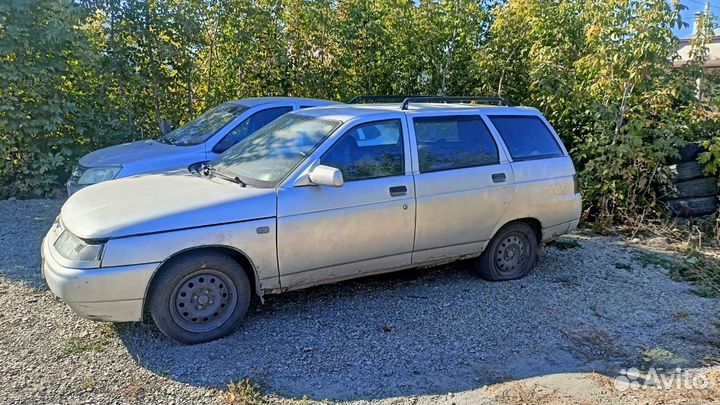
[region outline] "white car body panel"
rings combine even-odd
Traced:
[[[206,178],[188,173],[169,173],[132,177],[98,184],[82,190],[70,197],[61,209],[61,218],[66,228],[81,238],[88,239],[114,238],[153,233],[271,217],[276,215],[275,190],[245,187],[217,178]]]

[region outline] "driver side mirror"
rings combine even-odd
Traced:
[[[332,167],[323,165],[319,165],[312,170],[308,175],[310,182],[315,185],[338,187],[341,187],[344,183],[343,177],[341,172],[339,169]]]

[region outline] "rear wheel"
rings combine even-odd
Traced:
[[[516,222],[505,226],[498,231],[480,257],[475,261],[475,268],[481,277],[490,281],[501,281],[517,279],[526,276],[533,267],[537,257],[538,241],[534,231],[529,225],[523,222]]]
[[[230,257],[215,253],[191,254],[171,263],[163,269],[153,282],[149,299],[149,309],[151,317],[159,329],[167,336],[186,344],[193,344],[213,340],[230,334],[236,327],[247,312],[251,296],[251,290],[248,278],[242,267]]]

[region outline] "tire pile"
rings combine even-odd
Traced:
[[[702,165],[696,161],[698,154],[703,150],[697,143],[692,143],[679,150],[680,158],[677,163],[669,166],[670,179],[673,184],[664,190],[664,202],[674,216],[683,217],[691,217],[712,214],[717,210],[718,202],[718,177],[708,177],[704,175]]]

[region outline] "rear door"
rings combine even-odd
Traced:
[[[284,186],[278,190],[278,260],[282,288],[294,288],[354,277],[360,275],[409,265],[411,261],[415,218],[414,187],[409,160],[407,129],[402,114],[385,114],[383,118],[354,124],[337,136],[325,150],[317,150],[320,164],[338,168],[343,173],[344,185],[340,187],[318,186]]]
[[[478,113],[466,114],[413,116],[411,124],[416,153],[415,182],[417,201],[417,213],[413,263],[420,263],[476,253],[483,249],[504,213],[512,195],[513,173],[507,158],[488,128],[487,121]]]
[[[506,146],[512,161],[512,166],[516,181],[516,198],[508,210],[509,218],[514,218],[531,216],[540,220],[542,227],[547,228],[575,220],[580,216],[580,207],[579,198],[575,195],[574,167],[572,161],[562,143],[549,124],[538,113],[529,112],[509,114],[488,114],[489,119]]]

